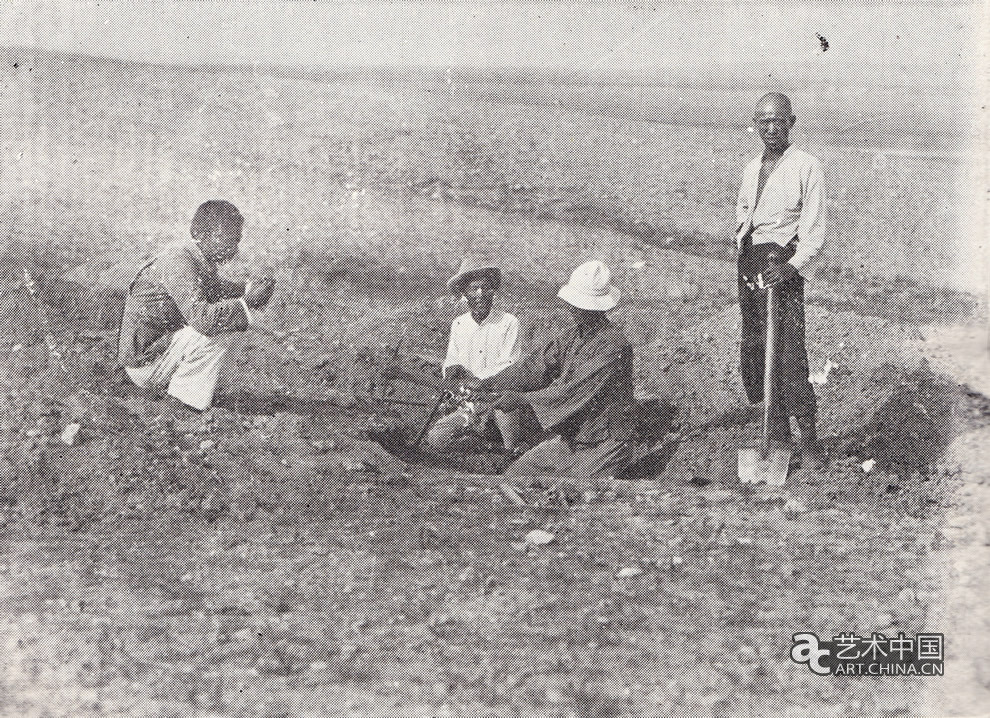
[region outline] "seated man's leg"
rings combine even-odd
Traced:
[[[177,332],[176,337],[182,336],[183,351],[181,360],[169,380],[168,393],[192,408],[202,411],[211,406],[222,367],[222,361],[233,341],[233,334],[226,334],[216,337],[208,337],[187,326]]]
[[[593,445],[579,446],[576,452],[574,464],[570,475],[575,478],[590,482],[619,477],[628,467],[631,461],[632,449],[630,442],[618,442],[609,440]]]
[[[521,411],[517,410],[509,412],[506,412],[496,409],[492,411],[495,421],[499,430],[504,448],[509,451],[513,450],[518,446],[520,433],[521,421]]]
[[[507,478],[530,476],[567,476],[571,472],[575,457],[574,453],[565,441],[559,436],[553,436],[525,453],[516,461],[507,468],[503,476]]]
[[[191,336],[189,332],[191,328],[186,327],[175,332],[168,346],[163,353],[153,361],[141,367],[125,367],[125,372],[134,384],[143,389],[153,389],[166,386],[182,361],[189,346]]]
[[[455,441],[468,433],[471,417],[460,408],[452,413],[439,419],[429,430],[425,438],[426,444],[431,448],[438,451],[448,451]]]

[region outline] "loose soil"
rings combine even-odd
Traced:
[[[652,300],[637,297],[616,314],[637,347],[637,393],[678,409],[667,433],[632,478],[575,491],[539,483],[517,487],[529,505],[517,508],[497,488],[498,478],[404,463],[367,438],[385,429],[411,432],[428,408],[378,402],[371,357],[406,331],[405,360],[423,366],[438,352],[456,305],[401,292],[391,306],[381,302],[361,257],[342,256],[330,277],[324,264],[295,266],[274,317],[298,316],[299,327],[245,335],[229,385],[212,410],[200,415],[138,395],[113,371],[113,338],[85,290],[33,266],[46,288],[41,306],[14,280],[5,285],[2,317],[12,336],[4,357],[2,544],[4,632],[3,713],[29,715],[294,716],[361,715],[902,715],[913,710],[925,679],[820,680],[788,659],[790,633],[929,631],[953,614],[951,579],[938,569],[950,545],[944,523],[964,476],[945,453],[953,440],[990,424],[986,398],[934,371],[925,360],[918,326],[809,306],[812,371],[834,364],[818,391],[831,463],[820,473],[796,471],[786,491],[741,487],[733,477],[736,446],[757,424],[742,406],[736,359],[737,309],[720,286],[729,264],[697,264],[714,278],[687,301],[666,290]],[[552,286],[508,272],[506,301],[520,308],[530,343],[565,321],[554,311],[533,311]],[[672,253],[649,257],[638,282],[669,288],[672,258],[684,268],[697,260]],[[81,424],[80,444],[68,447],[58,436],[69,421]],[[549,546],[528,545],[523,538],[535,527],[554,534]],[[428,401],[409,387],[395,386],[391,398]],[[353,352],[346,331],[365,339],[371,350]],[[398,276],[431,271],[407,266]]]

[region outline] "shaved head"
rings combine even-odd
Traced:
[[[778,92],[771,92],[763,96],[758,103],[754,115],[754,122],[766,147],[769,152],[778,154],[783,152],[789,145],[789,132],[796,120],[792,112],[791,102],[788,97]]]
[[[243,216],[233,204],[224,200],[209,200],[198,207],[194,215],[191,226],[191,235],[198,244],[205,258],[213,262],[224,262],[236,255],[242,234]]]
[[[759,101],[756,108],[757,116],[769,108],[785,113],[789,117],[793,115],[791,102],[787,96],[778,92],[771,92],[763,96]]]

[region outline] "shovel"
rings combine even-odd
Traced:
[[[775,377],[777,326],[778,318],[775,303],[775,289],[771,286],[767,288],[767,305],[766,338],[764,360],[764,376],[762,438],[758,444],[740,447],[738,454],[738,475],[741,482],[754,484],[764,482],[770,486],[784,486],[787,478],[791,455],[791,445],[770,438],[770,413],[776,399]]]

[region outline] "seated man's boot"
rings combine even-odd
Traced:
[[[821,470],[825,465],[825,455],[817,436],[814,416],[810,417],[798,417],[798,423],[800,434],[800,445],[801,465],[802,469]]]

